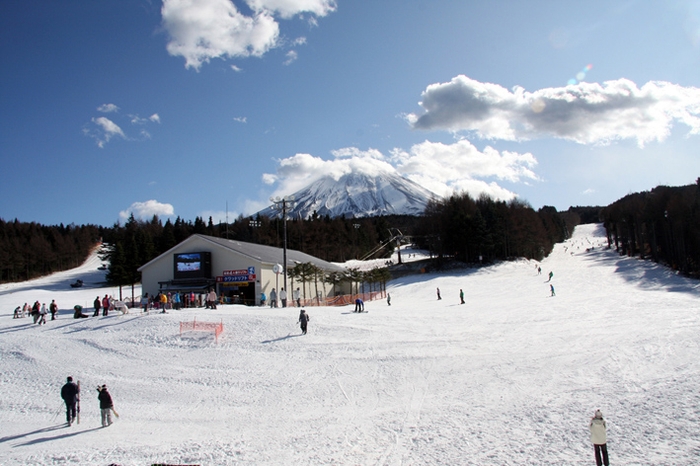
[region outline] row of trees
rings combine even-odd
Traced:
[[[443,200],[430,202],[416,230],[413,241],[419,246],[430,251],[439,258],[451,257],[467,263],[480,263],[522,257],[541,260],[550,253],[554,244],[567,238],[575,225],[580,221],[580,216],[574,212],[559,213],[554,207],[544,207],[536,211],[524,202],[517,200],[507,202],[494,200],[484,194],[476,200],[467,194],[456,194]]]
[[[656,262],[664,263],[688,276],[700,276],[700,177],[695,184],[681,187],[658,186],[650,191],[628,195],[603,209],[601,215],[608,237],[609,244],[622,254],[644,258],[649,258]]]
[[[24,281],[46,275],[57,271],[69,269],[80,265],[99,242],[105,229],[91,225],[77,226],[73,225],[43,226],[33,222],[29,223],[16,220],[7,222],[0,218],[0,282]]]

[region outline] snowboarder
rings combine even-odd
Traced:
[[[66,405],[66,411],[67,425],[70,426],[77,416],[77,408],[76,408],[79,398],[80,389],[73,381],[72,377],[68,375],[66,384],[61,388],[61,397],[64,401]]]
[[[49,307],[51,315],[51,320],[56,320],[56,316],[58,309],[58,307],[54,300],[53,299]]]
[[[93,303],[94,309],[93,317],[95,317],[99,316],[99,314],[101,307],[101,301],[99,296],[97,296]]]
[[[387,305],[390,306],[391,304],[391,297],[389,293],[387,293]]]
[[[310,316],[308,315],[304,309],[302,309],[300,313],[299,319],[298,321],[301,325],[302,334],[305,335],[307,332],[307,326],[309,319],[310,321]]]
[[[441,300],[441,296],[439,286],[437,289],[437,299],[440,300]]]
[[[355,308],[354,312],[363,312],[364,310],[364,303],[362,299],[358,298],[355,301]]]
[[[554,288],[552,284],[550,284],[550,286],[551,296],[555,296],[555,292]]]
[[[74,319],[84,318],[88,318],[89,316],[85,314],[82,313],[82,306],[78,305],[74,306]]]
[[[283,309],[284,308],[286,308],[287,300],[287,293],[285,289],[283,288],[282,287],[279,293],[279,297],[281,301]]]
[[[460,295],[459,293],[460,299],[460,304],[465,304],[464,297],[464,293],[462,289],[460,289]]]
[[[301,300],[300,302],[301,297],[301,293],[299,288],[297,288],[297,289],[293,291],[293,298],[296,303],[297,307],[301,307]]]
[[[538,276],[539,275],[541,275],[541,267],[537,267]]]
[[[261,306],[265,306],[267,298],[264,292],[262,292],[260,298],[260,304]]]
[[[277,294],[275,290],[275,288],[273,288],[270,293],[270,308],[277,307]]]
[[[111,415],[111,411],[113,408],[113,404],[111,396],[107,389],[106,385],[102,385],[97,387],[98,395],[98,399],[100,403],[101,419],[102,427],[106,427],[112,424]]]
[[[589,427],[591,432],[591,440],[594,446],[595,457],[597,466],[609,466],[609,461],[606,443],[607,442],[606,433],[606,424],[601,411],[600,410],[596,410],[593,418],[591,419]]]
[[[551,270],[549,273],[549,277],[548,282],[551,281],[551,280],[553,276],[553,272]]]

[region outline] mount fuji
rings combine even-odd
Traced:
[[[344,175],[337,179],[329,175],[322,177],[305,188],[293,193],[293,204],[288,210],[288,216],[307,219],[315,212],[320,216],[327,216],[334,218],[342,216],[359,218],[363,217],[389,215],[421,215],[430,199],[438,196],[410,180],[397,175],[385,173],[374,176],[352,173]],[[258,212],[260,216],[275,217],[279,215],[279,211],[271,206]]]

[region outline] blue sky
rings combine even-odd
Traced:
[[[461,191],[504,199],[518,198],[534,206],[606,205],[629,193],[659,186],[693,184],[700,174],[700,1],[535,1],[289,0],[8,0],[0,3],[0,158],[4,176],[0,186],[0,218],[51,224],[90,223],[108,226],[129,216],[193,219],[197,216],[219,220],[250,214],[268,205],[268,198],[292,193],[325,173],[396,171],[439,194]]]

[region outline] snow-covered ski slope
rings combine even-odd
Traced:
[[[612,465],[700,465],[700,286],[650,262],[620,256],[604,247],[603,231],[599,225],[582,225],[542,263],[542,275],[537,275],[535,262],[522,260],[466,271],[405,277],[390,284],[391,307],[384,301],[366,302],[368,313],[354,314],[351,308],[310,308],[309,335],[301,336],[297,324],[298,310],[220,306],[217,311],[192,310],[72,320],[73,304],[90,305],[95,296],[116,293],[114,288],[70,290],[69,282],[96,272],[99,261],[66,274],[0,289],[0,465],[148,465],[154,463],[217,465],[594,465],[587,423],[598,407],[608,420],[608,446]],[[55,298],[62,309],[60,319],[39,328],[26,319],[12,320],[14,306],[39,299],[47,304]],[[67,374],[81,380],[83,389],[81,424],[66,428],[59,392]],[[108,385],[120,416],[110,428],[100,428],[96,384]],[[217,345],[211,333],[179,333],[179,322],[195,319],[225,324]],[[552,270],[555,298],[545,281]],[[466,304],[459,305],[459,288],[465,290]],[[438,286],[444,299],[435,299]]]

